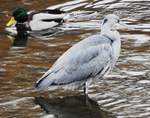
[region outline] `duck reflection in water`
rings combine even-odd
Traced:
[[[110,114],[106,112],[101,110],[96,102],[87,97],[88,96],[83,95],[81,96],[69,96],[62,98],[49,98],[49,99],[42,97],[36,97],[34,102],[37,104],[39,104],[43,110],[44,109],[48,114],[54,115],[54,118],[114,118],[114,117],[110,115]]]
[[[13,42],[13,46],[15,46],[19,47],[26,46],[28,38],[28,34],[24,23],[18,23],[16,24],[17,30],[17,36],[16,34],[15,38]]]

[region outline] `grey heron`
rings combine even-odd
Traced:
[[[119,23],[119,17],[113,14],[110,14],[105,16],[102,22],[101,27],[101,33],[90,36],[86,38],[74,45],[63,54],[57,60],[53,65],[36,83],[35,87],[39,90],[46,90],[47,88],[54,87],[64,87],[68,89],[76,89],[85,86],[85,92],[87,95],[88,91],[88,87],[90,83],[96,79],[98,79],[102,78],[105,74],[109,72],[115,64],[120,54],[121,43],[120,36],[119,32],[117,31],[115,26]]]

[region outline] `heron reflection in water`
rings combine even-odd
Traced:
[[[111,115],[111,114],[100,109],[97,103],[86,96],[84,95],[80,95],[82,96],[69,96],[62,98],[49,98],[40,97],[36,97],[34,101],[35,103],[41,106],[41,108],[45,110],[47,114],[50,114],[54,116],[54,118],[115,118],[115,117]]]

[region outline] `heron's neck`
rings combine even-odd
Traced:
[[[108,25],[103,25],[101,28],[101,34],[104,35],[108,36],[110,38],[115,41],[115,40],[120,39],[120,36],[118,31],[114,30]]]
[[[114,55],[114,64],[112,65],[114,65],[118,58],[120,54],[121,43],[120,36],[119,32],[115,30],[113,30],[109,27],[106,26],[108,25],[104,26],[100,29],[102,29],[101,32],[102,35],[105,35],[113,40],[112,46]]]

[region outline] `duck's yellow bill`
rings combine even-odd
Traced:
[[[16,19],[15,21],[14,17],[11,17],[11,18],[7,24],[5,25],[8,27],[12,25],[16,24]]]

